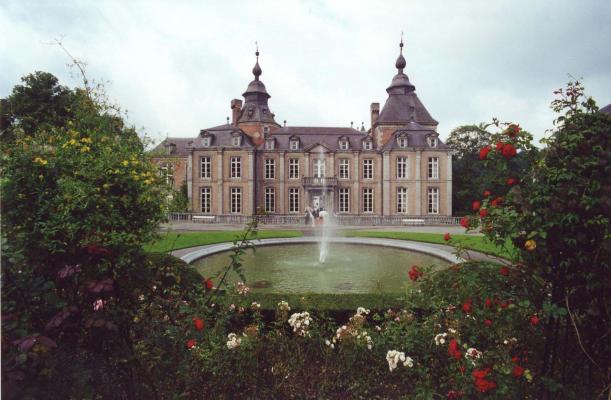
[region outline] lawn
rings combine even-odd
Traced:
[[[180,233],[172,232],[162,233],[159,240],[145,246],[144,249],[149,252],[167,252],[175,250],[197,246],[233,241],[243,231],[216,231],[186,232]],[[302,236],[302,232],[294,230],[260,230],[255,238],[261,239],[268,238],[298,237]]]
[[[444,240],[443,234],[431,233],[404,232],[371,231],[350,230],[341,232],[343,236],[354,237],[370,237],[408,240],[431,243],[442,244],[459,244],[465,248],[500,257],[506,258],[510,258],[516,250],[508,241],[504,247],[498,247],[489,241],[483,236],[461,235],[452,235],[452,241],[449,243]]]

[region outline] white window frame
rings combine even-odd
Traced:
[[[350,189],[348,188],[339,188],[339,213],[349,213],[350,211]]]
[[[265,142],[265,150],[274,150],[275,144],[275,143],[274,139],[267,139]]]
[[[404,148],[408,146],[408,138],[406,137],[398,137],[397,140],[398,146],[402,148]]]
[[[289,201],[289,213],[299,213],[300,206],[299,201],[300,192],[299,194],[299,188],[290,188],[288,189],[289,197],[288,195]]]
[[[373,144],[371,140],[365,140],[367,141],[363,141],[363,149],[366,150],[371,150],[373,146],[371,145]]]
[[[373,213],[374,211],[374,207],[373,188],[363,188],[362,191],[362,207],[363,213]]]
[[[299,179],[299,159],[295,158],[289,158],[289,179]]]
[[[429,157],[428,160],[428,178],[431,179],[439,179],[439,157]]]
[[[396,190],[396,210],[397,214],[408,214],[408,188],[406,187],[397,187]]]
[[[265,200],[264,202],[265,212],[270,213],[275,213],[275,188],[273,187],[266,187],[265,190]]]
[[[290,150],[299,150],[299,140],[295,139],[291,139],[290,142]]]
[[[231,187],[230,190],[230,212],[233,214],[238,214],[242,212],[242,188],[240,187]]]
[[[172,164],[170,163],[166,163],[159,166],[159,174],[163,181],[168,185],[172,186],[174,183],[174,169]]]
[[[345,158],[341,158],[343,159],[339,159],[339,174],[338,172],[339,179],[349,179],[350,177],[350,160]]]
[[[203,138],[202,139],[202,146],[205,147],[209,147],[211,142],[210,137],[205,137]]]
[[[429,146],[434,148],[437,147],[438,143],[438,139],[435,137],[428,137],[428,142]]]
[[[439,188],[437,187],[429,187],[427,192],[428,214],[439,214]]]
[[[236,147],[240,146],[241,142],[241,136],[235,136],[233,137],[232,138],[232,145]]]
[[[373,159],[363,159],[363,179],[369,179],[367,180],[373,179],[374,174],[373,169]]]
[[[201,212],[207,214],[211,213],[212,193],[211,187],[207,186],[208,187],[201,187],[200,190],[200,208]]]
[[[343,139],[345,140],[340,140],[340,150],[348,150],[349,148],[349,144],[348,140],[347,140]]]
[[[242,176],[241,171],[241,157],[237,156],[232,156],[230,159],[230,177],[234,179],[243,177]]]
[[[399,156],[396,160],[396,175],[397,179],[408,179],[409,175],[409,160],[407,156]]]
[[[212,168],[211,157],[209,156],[204,156],[200,157],[200,179],[211,179],[212,172]]]
[[[265,159],[265,173],[264,175],[265,179],[275,179],[275,159]]]
[[[315,158],[313,161],[313,176],[319,178],[324,178],[325,176],[325,159]]]

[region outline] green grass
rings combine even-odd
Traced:
[[[477,236],[454,234],[452,236],[452,242],[449,243],[444,241],[443,234],[431,233],[403,232],[369,231],[348,230],[341,233],[345,236],[352,237],[370,237],[408,240],[431,243],[442,244],[446,244],[458,243],[464,248],[473,250],[492,255],[504,258],[510,258],[516,250],[508,241],[505,247],[498,247],[489,241],[483,236]]]
[[[250,304],[252,302],[257,302],[261,305],[262,309],[271,310],[275,310],[278,303],[282,300],[287,301],[293,311],[302,310],[332,311],[355,310],[359,307],[363,307],[376,310],[385,310],[389,308],[399,308],[404,306],[403,294],[399,293],[379,293],[357,294],[317,294],[313,293],[303,294],[278,294],[250,293],[245,299],[236,297],[235,302]]]
[[[150,252],[166,252],[191,247],[233,241],[242,231],[213,231],[191,232],[178,233],[172,232],[162,233],[160,240],[144,246],[145,251]],[[266,238],[297,237],[302,236],[302,232],[293,230],[260,230],[255,238],[261,239]]]

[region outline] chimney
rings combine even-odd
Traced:
[[[232,125],[237,127],[237,123],[241,113],[242,105],[242,100],[236,99],[232,99],[230,105],[231,105],[232,115]]]
[[[380,104],[378,103],[371,103],[370,109],[371,113],[371,128],[373,129],[374,124],[377,122],[380,110]]]

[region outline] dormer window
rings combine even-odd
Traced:
[[[264,126],[263,129],[264,137],[267,137],[269,134],[269,128],[268,126]]]
[[[205,137],[203,138],[202,139],[202,146],[205,147],[210,147],[211,139],[210,137]]]
[[[166,154],[169,155],[174,154],[176,151],[176,146],[174,143],[170,143],[166,145]]]
[[[366,150],[371,150],[373,148],[372,141],[369,139],[363,141],[363,149]]]
[[[438,139],[437,138],[433,136],[429,136],[427,139],[427,140],[429,147],[437,147],[438,143]]]
[[[254,111],[252,107],[249,107],[248,110],[248,116],[251,117],[252,117]]]
[[[274,150],[275,144],[275,140],[273,139],[267,139],[265,142],[265,150]]]
[[[290,139],[290,150],[298,150],[299,148],[299,139]]]
[[[399,147],[404,148],[408,146],[408,138],[404,136],[401,136],[397,138],[397,143]]]
[[[349,148],[349,143],[348,139],[344,138],[341,138],[339,142],[339,146],[340,150],[348,150]]]
[[[242,139],[241,135],[237,134],[234,134],[232,138],[232,145],[236,147],[240,146],[241,144],[241,139]]]

